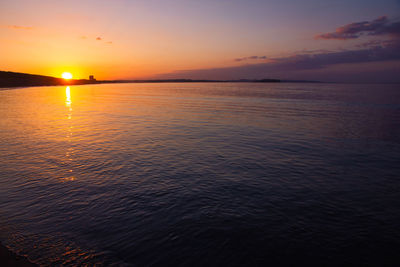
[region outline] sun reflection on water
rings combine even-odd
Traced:
[[[71,95],[70,88],[68,85],[66,88],[66,100],[65,102],[66,106],[70,108],[70,111],[72,111],[71,106],[72,103],[71,99]]]
[[[71,125],[71,121],[69,121],[68,129],[67,134],[67,140],[69,144],[69,146],[65,155],[68,163],[66,164],[70,165],[68,168],[68,175],[66,175],[70,177],[68,177],[60,179],[64,182],[70,181],[74,181],[76,177],[72,176],[71,177],[73,171],[71,166],[72,162],[73,149],[71,145],[72,131],[73,126]],[[69,86],[67,86],[65,92],[66,95],[65,104],[68,109],[67,118],[69,120],[71,120],[72,116],[72,105],[71,94],[71,90]]]

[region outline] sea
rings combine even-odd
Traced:
[[[400,88],[398,84],[269,83],[128,83],[72,86],[32,87],[0,90],[0,241],[13,251],[42,266],[400,266]]]

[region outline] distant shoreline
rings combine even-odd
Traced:
[[[130,80],[112,80],[78,79],[65,80],[65,79],[47,76],[30,74],[13,72],[0,71],[0,88],[32,87],[35,86],[59,86],[78,85],[95,84],[118,83],[281,83],[286,82],[309,83],[321,83],[317,81],[288,81],[276,79],[249,79],[227,80],[212,80],[190,79],[152,79]]]

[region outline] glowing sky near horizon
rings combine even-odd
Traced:
[[[91,74],[100,79],[142,78],[155,77],[160,74],[171,73],[175,71],[230,67],[268,62],[269,58],[286,57],[307,51],[350,49],[360,44],[361,40],[315,40],[314,35],[322,33],[333,32],[336,28],[353,22],[370,21],[384,15],[393,20],[399,19],[400,1],[392,0],[373,1],[369,0],[349,0],[327,1],[308,0],[304,1],[274,0],[265,1],[255,0],[223,0],[217,1],[207,0],[201,1],[179,0],[162,1],[150,0],[146,1],[124,0],[74,0],[64,1],[42,0],[1,0],[0,5],[0,70],[4,70],[33,73],[60,77],[63,72],[71,72],[75,78],[86,78]]]

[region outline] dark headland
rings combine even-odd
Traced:
[[[0,87],[17,87],[40,86],[44,86],[67,85],[74,85],[89,84],[96,83],[96,80],[77,79],[73,79],[69,80],[47,76],[30,74],[13,72],[0,71]]]
[[[174,83],[207,82],[244,82],[265,83],[269,83],[290,82],[292,81],[285,81],[277,79],[250,79],[228,80],[207,80],[185,79],[154,79],[132,80],[106,80],[84,79],[72,79],[68,80],[49,76],[21,73],[16,72],[0,71],[0,88],[17,87],[42,86],[72,85],[96,84],[111,83]],[[312,81],[295,81],[298,82],[314,82]]]

